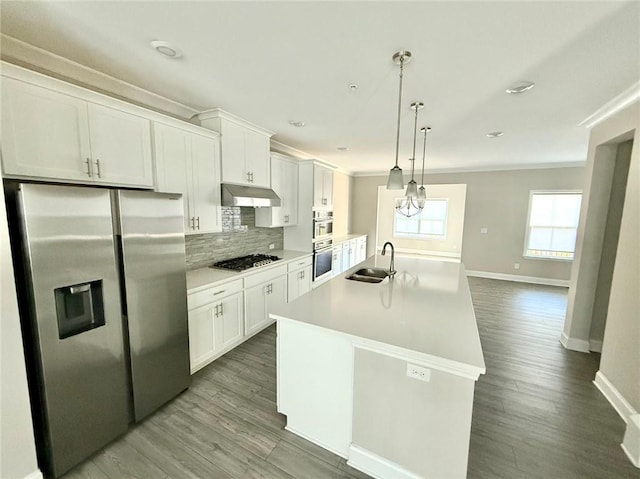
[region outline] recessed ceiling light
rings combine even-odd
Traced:
[[[513,85],[505,90],[507,94],[518,94],[523,93],[532,89],[535,85],[533,82],[527,81],[523,81],[514,85]]]
[[[350,83],[348,86],[349,90],[353,92],[357,90],[358,89],[358,85],[355,83]]]
[[[177,59],[182,57],[182,51],[179,49],[171,45],[169,42],[156,40],[149,43],[155,50],[163,55],[172,59]]]
[[[303,121],[294,120],[290,120],[288,123],[293,126],[299,128],[303,127],[305,126],[305,122]]]
[[[491,132],[486,134],[487,137],[490,138],[496,138],[500,137],[504,135],[504,132],[500,131],[494,131],[496,132]]]
[[[337,150],[342,151],[348,151],[349,149],[348,147],[344,146],[341,146],[337,147]]]

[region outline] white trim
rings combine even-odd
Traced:
[[[302,438],[339,456],[345,459],[349,458],[342,452],[306,434],[301,432],[295,428],[290,427],[288,424],[284,426],[284,429]]]
[[[556,169],[557,168],[573,168],[586,166],[586,161],[575,161],[573,162],[541,163],[529,164],[515,164],[497,165],[455,168],[428,169],[424,170],[426,175],[432,175],[458,173],[476,173],[502,171],[521,170]],[[389,170],[371,170],[367,171],[360,171],[351,173],[353,177],[388,176]]]
[[[564,287],[569,287],[569,280],[565,280],[530,276],[518,275],[499,273],[470,270],[466,270],[467,276],[479,277],[484,278],[518,282],[555,286]]]
[[[577,126],[584,126],[589,129],[600,123],[618,112],[624,109],[634,102],[640,99],[640,80],[632,85],[627,89],[612,99],[582,121]]]
[[[624,421],[628,425],[631,416],[638,413],[633,407],[607,378],[600,370],[596,373],[593,383],[609,402]]]
[[[220,108],[214,108],[202,112],[197,115],[198,120],[200,121],[212,119],[223,119],[237,124],[243,127],[264,135],[271,137],[275,134],[275,132],[255,124],[238,116]]]
[[[23,478],[24,479],[43,479],[44,476],[43,476],[42,472],[38,469],[35,471],[34,471]]]
[[[563,331],[561,335],[560,340],[561,344],[567,349],[574,351],[586,353],[590,353],[590,348],[589,341],[575,338],[571,338]]]
[[[411,255],[432,256],[447,258],[451,258],[460,259],[461,256],[459,252],[448,252],[427,250],[421,249],[399,248],[395,248],[395,252],[399,254],[403,253]],[[382,251],[382,245],[376,245],[376,252],[378,253]]]
[[[90,86],[101,90],[176,116],[187,120],[197,114],[198,110],[166,97],[160,95],[83,65],[4,34],[0,34],[2,60],[13,60],[18,63],[62,78],[66,81],[86,87]]]
[[[589,343],[589,347],[590,351],[602,353],[603,340],[591,340],[590,338]]]
[[[351,444],[347,464],[356,469],[377,479],[393,478],[396,479],[420,479],[422,476],[417,475],[405,469],[401,466],[370,451],[353,444]]]
[[[640,468],[640,414],[636,414],[631,416],[630,416],[621,447],[629,459],[635,467]]]

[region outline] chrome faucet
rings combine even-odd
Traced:
[[[391,249],[391,257],[389,270],[389,274],[390,276],[394,276],[396,272],[394,268],[394,260],[395,252],[393,244],[390,242],[386,242],[383,246],[382,253],[383,257],[386,253],[386,249],[389,245]]]

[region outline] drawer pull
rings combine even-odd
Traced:
[[[227,290],[221,290],[219,291],[215,292],[211,295],[215,296],[223,293]]]

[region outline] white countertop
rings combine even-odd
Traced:
[[[390,256],[371,256],[370,258],[294,301],[277,308],[270,316],[275,319],[292,320],[350,335],[358,339],[360,344],[392,354],[420,361],[432,367],[468,377],[475,377],[486,372],[481,345],[466,275],[463,264],[422,259],[397,257],[395,261],[396,274],[392,281],[388,278],[377,284],[346,280],[345,277],[364,266],[388,268]]]
[[[339,244],[352,239],[359,238],[364,236],[368,236],[365,234],[347,234],[349,235],[335,236],[332,239],[333,245],[336,246]]]
[[[187,293],[191,294],[210,287],[222,282],[243,278],[251,274],[268,270],[268,269],[282,265],[300,258],[312,256],[311,252],[305,252],[286,250],[270,250],[264,254],[279,256],[282,259],[266,265],[241,272],[237,272],[229,270],[208,267],[187,271],[186,275],[187,285]]]

